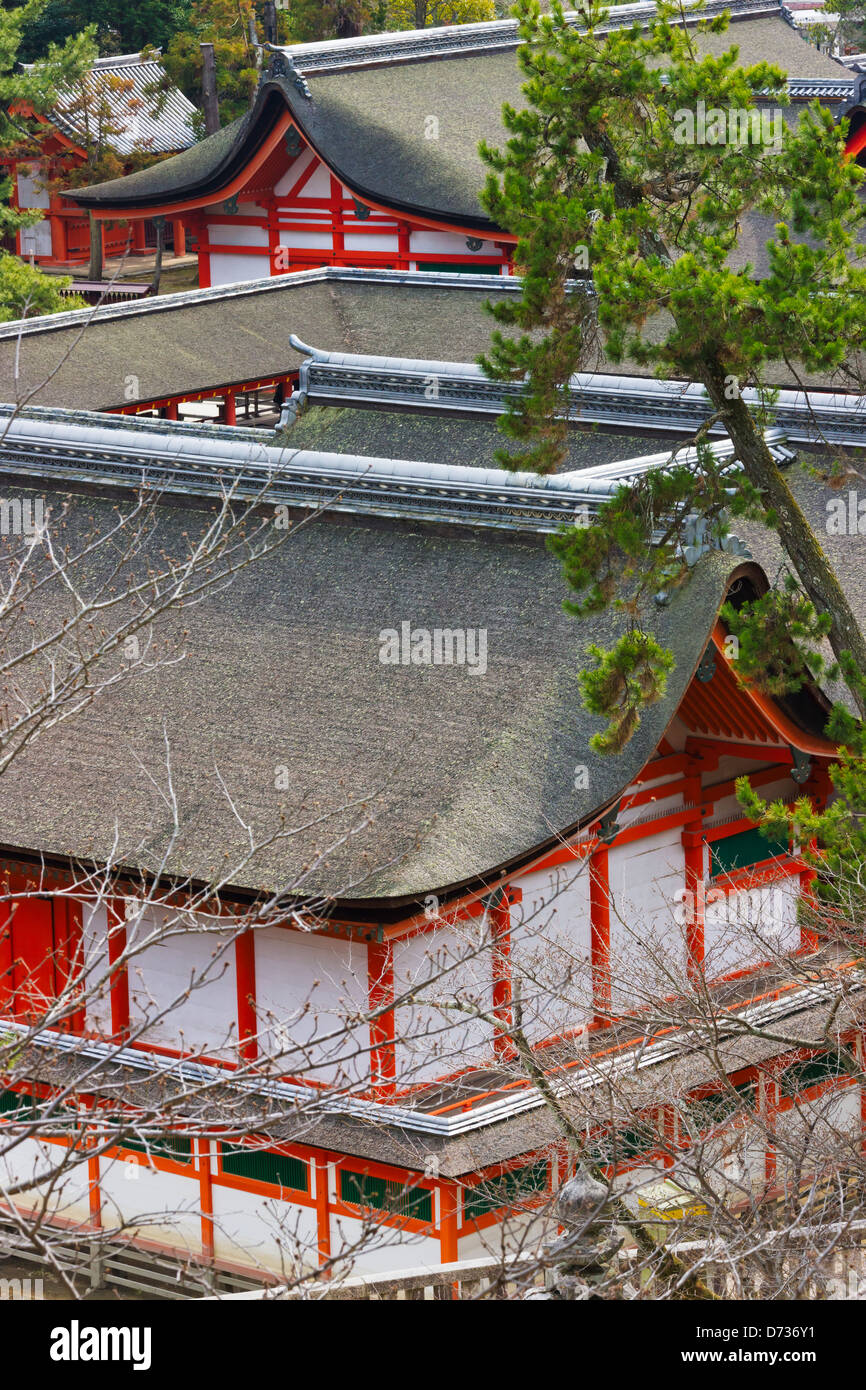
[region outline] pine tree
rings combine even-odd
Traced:
[[[564,457],[567,380],[575,371],[596,362],[600,342],[610,361],[627,359],[662,376],[701,382],[734,444],[741,471],[736,477],[703,447],[694,466],[649,475],[602,508],[597,524],[558,535],[552,543],[579,598],[576,612],[616,604],[628,614],[630,628],[613,653],[597,653],[598,674],[618,670],[630,689],[632,711],[624,723],[621,693],[601,678],[595,682],[596,710],[610,717],[609,746],[618,748],[637,725],[640,705],[660,696],[667,668],[638,617],[640,593],[687,581],[689,569],[681,527],[687,513],[723,543],[731,515],[758,518],[778,530],[795,578],[793,600],[820,613],[832,649],[847,671],[866,671],[866,643],[840,585],[764,438],[774,405],[768,370],[781,360],[811,372],[844,374],[864,345],[866,272],[857,261],[861,170],[844,156],[844,131],[817,102],[807,108],[793,131],[780,116],[787,99],[786,75],[766,62],[743,68],[733,47],[720,56],[700,56],[695,36],[726,29],[726,16],[688,27],[676,23],[678,8],[661,0],[651,23],[605,31],[605,9],[589,0],[575,28],[555,0],[550,15],[541,15],[536,0],[517,0],[526,108],[504,107],[503,120],[509,137],[504,151],[481,146],[490,171],[482,200],[493,220],[519,238],[514,259],[524,278],[521,298],[490,307],[500,326],[481,365],[496,379],[527,379],[527,392],[504,418],[504,429],[523,449],[500,457],[506,465],[550,472]],[[765,276],[727,264],[744,222],[753,213],[769,213],[774,219]],[[857,679],[848,684],[862,714],[866,693]],[[576,268],[588,267],[592,283],[573,288]],[[796,651],[790,669],[814,657],[814,646]],[[760,406],[751,409],[742,395],[754,387]],[[702,112],[716,122],[698,129]]]

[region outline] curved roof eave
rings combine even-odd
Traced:
[[[296,126],[306,143],[353,196],[375,210],[410,216],[440,228],[478,232],[512,241],[517,239],[502,232],[490,219],[393,199],[383,200],[381,191],[373,190],[340,167],[321,147],[304,125],[303,118],[283,83],[272,78],[264,83],[251,110],[229,151],[210,167],[205,167],[197,180],[159,187],[178,156],[142,172],[146,175],[159,169],[161,175],[142,180],[140,173],[97,185],[65,191],[65,195],[98,216],[141,215],[171,208],[180,211],[208,205],[232,196],[261,162],[263,149],[271,150],[290,123]],[[174,170],[180,176],[187,164]],[[145,191],[136,194],[136,186],[143,186]]]

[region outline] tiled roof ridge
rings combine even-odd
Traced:
[[[421,30],[410,30],[283,46],[277,50],[300,73],[308,75],[344,70],[349,68],[514,48],[519,46],[518,23],[514,18],[472,24],[443,26]],[[702,8],[686,4],[686,10],[694,9],[692,18],[695,23],[728,12],[733,20],[767,14],[781,14],[780,0],[707,0]],[[602,29],[609,30],[650,19],[656,12],[655,0],[637,0],[637,2],[612,7]],[[582,18],[578,11],[566,11],[566,19],[576,28]]]

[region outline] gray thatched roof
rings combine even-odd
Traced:
[[[486,171],[477,150],[482,139],[494,145],[505,144],[500,112],[504,102],[522,106],[522,77],[513,46],[465,54],[384,62],[379,66],[308,73],[308,96],[291,76],[275,76],[263,84],[253,110],[234,125],[175,158],[125,178],[71,193],[82,206],[131,208],[213,194],[213,200],[239,174],[287,108],[307,139],[356,197],[449,220],[472,230],[489,230],[492,225],[478,202]],[[736,45],[742,63],[774,62],[793,78],[849,82],[851,74],[839,63],[805,42],[780,14],[743,14],[725,35],[707,34],[695,38],[699,52],[719,54]],[[438,123],[438,138],[430,139],[424,124],[432,116]]]
[[[614,800],[652,755],[701,657],[736,561],[719,555],[704,562],[670,607],[653,614],[653,626],[677,658],[666,697],[650,710],[622,757],[600,758],[588,749],[588,738],[601,725],[582,709],[577,682],[590,640],[609,645],[621,623],[611,614],[581,625],[562,613],[563,580],[541,537],[335,514],[320,517],[199,605],[156,624],[155,637],[184,658],[102,693],[93,706],[45,733],[0,778],[2,838],[7,846],[104,861],[113,848],[122,861],[155,871],[167,849],[173,826],[164,794],[168,745],[182,828],[164,867],[176,874],[208,880],[244,858],[247,841],[226,794],[261,839],[286,823],[317,822],[310,830],[262,849],[229,876],[240,887],[270,890],[297,887],[378,904],[387,916],[389,899],[414,899],[464,883],[483,883],[502,864],[518,861]],[[461,666],[386,665],[379,660],[382,631],[407,623],[428,629],[486,629],[487,674]],[[68,501],[58,540],[72,542],[107,527],[114,503],[109,498],[47,495],[55,513]],[[175,554],[208,523],[210,514],[189,506],[161,506],[152,545]],[[575,790],[575,765],[589,767],[588,788]],[[289,790],[274,786],[279,767],[289,768]],[[92,563],[85,583],[102,582]],[[57,608],[45,602],[41,621]]]
[[[486,300],[519,293],[519,283],[490,277],[323,268],[230,287],[173,294],[139,302],[63,313],[21,323],[0,325],[0,400],[87,410],[105,410],[129,405],[132,399],[148,401],[296,371],[301,359],[289,343],[290,332],[331,350],[419,357],[433,357],[445,347],[456,360],[470,360],[488,348],[493,320],[482,310]]]

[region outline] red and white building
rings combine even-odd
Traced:
[[[502,21],[302,45],[275,54],[250,114],[179,157],[152,169],[73,194],[77,202],[101,219],[182,218],[198,242],[200,287],[218,286],[319,266],[510,274],[515,238],[495,226],[478,200],[488,172],[478,152],[479,141],[501,146],[506,136],[499,119],[503,103],[522,104],[516,22]],[[774,0],[711,1],[710,9],[731,11],[730,42],[738,44],[743,64],[771,60],[788,71],[791,105],[817,98],[838,113],[855,99],[858,80],[840,63],[803,41]],[[615,23],[655,12],[649,3],[617,7]]]
[[[791,702],[767,698],[737,677],[717,615],[722,602],[760,592],[768,581],[757,563],[722,552],[705,555],[691,580],[652,621],[678,661],[665,699],[651,708],[621,758],[598,758],[576,690],[581,634],[557,606],[562,584],[543,539],[605,470],[540,480],[443,465],[271,447],[282,498],[303,510],[337,489],[335,507],[269,563],[196,609],[183,664],[165,670],[150,693],[117,691],[38,740],[3,774],[4,884],[22,897],[0,936],[2,1007],[8,1029],[23,1037],[34,1009],[65,999],[64,1022],[28,1045],[55,1065],[63,1040],[84,1042],[90,1081],[75,1088],[87,1118],[74,1161],[52,1197],[56,1222],[132,1231],[137,1244],[234,1271],[278,1276],[288,1265],[350,1257],[360,1271],[405,1268],[480,1255],[505,1218],[529,1229],[568,1169],[568,1158],[540,1096],[512,1064],[513,995],[520,982],[525,1030],[541,1062],[589,1076],[641,1045],[642,1067],[666,1067],[668,1041],[642,1037],[640,1006],[670,973],[727,982],[730,1010],[803,1008],[797,983],[778,963],[820,947],[797,921],[796,902],[813,879],[795,844],[769,844],[740,812],[733,783],[744,772],[765,796],[826,802],[835,748],[822,734],[827,702],[813,689]],[[185,464],[190,493],[208,495],[249,464],[239,432],[31,410],[13,420],[2,447],[12,465],[96,520],[118,484]],[[200,883],[212,844],[242,860],[234,819],[210,773],[215,738],[225,786],[258,826],[286,802],[292,824],[309,797],[328,815],[331,851],[306,840],[266,850],[189,913],[189,889],[151,905],[140,879],[168,827],[152,774],[167,737],[182,820],[173,873]],[[862,1090],[819,1055],[777,1047],[769,1058],[732,1068],[731,1084],[754,1094],[764,1119],[834,1093],[840,1122],[860,1132]],[[239,1135],[216,1107],[205,1126],[176,1100],[170,1125],[136,1131],[136,1087],[159,1077],[170,1114],[172,1089],[204,1085],[260,1100],[262,1118]],[[667,1146],[623,1148],[616,1170],[658,1178],[683,1138],[675,1102],[646,1112]],[[72,1143],[61,1134],[18,1142],[4,1158],[6,1182],[34,1177],[48,1148]],[[118,1086],[92,1070],[100,1058],[121,1068],[129,1141],[99,1151],[99,1114],[117,1116]],[[114,848],[118,866],[109,895],[82,891],[81,867]],[[233,923],[294,884],[296,904],[238,935]],[[59,762],[75,792],[73,817],[39,791]],[[745,1156],[757,1182],[785,1181],[768,1146]],[[464,632],[464,657],[436,663],[438,628]],[[7,1122],[26,1123],[30,1084],[2,1096]],[[392,775],[368,820],[349,809]],[[164,528],[190,527],[190,511],[165,507]],[[705,1081],[681,1097],[685,1106],[720,1089]],[[34,1090],[42,1105],[59,1093],[57,1075]],[[83,470],[92,476],[86,497],[74,498]],[[20,1207],[41,1200],[38,1188],[13,1199]],[[309,892],[328,906],[310,915]]]
[[[83,143],[85,118],[80,91],[63,92],[57,110],[47,117],[25,109],[24,113],[41,128],[37,155],[31,148],[0,155],[0,171],[12,179],[12,206],[44,212],[42,219],[18,232],[11,250],[44,266],[86,263],[90,252],[88,217],[70,196],[46,187],[86,162],[87,152]],[[177,88],[168,89],[157,112],[154,86],[166,76],[158,60],[133,54],[98,59],[83,85],[94,112],[105,106],[106,142],[125,161],[137,152],[165,156],[187,148],[195,142],[191,121],[196,109]],[[111,219],[103,223],[104,256],[121,256],[130,251],[144,254],[156,242],[152,221],[139,219],[132,223]],[[166,242],[183,255],[185,235],[182,219],[171,221]],[[92,124],[99,126],[99,117],[91,114]]]

